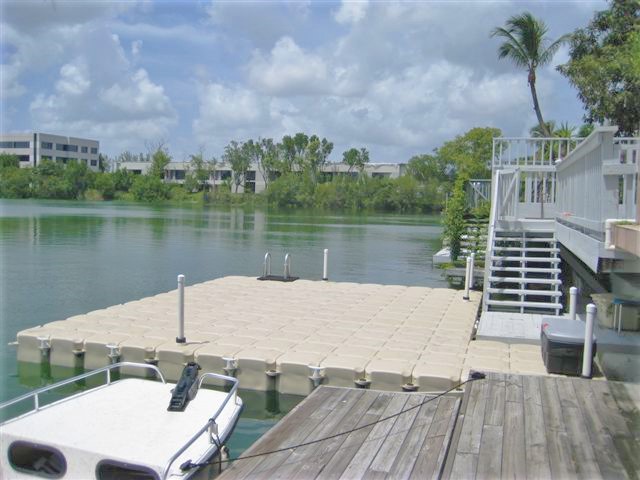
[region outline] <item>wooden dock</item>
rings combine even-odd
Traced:
[[[440,398],[393,418],[362,429],[315,444],[238,462],[222,474],[221,479],[246,479],[367,478],[378,477],[401,478],[437,478],[441,473],[461,400],[459,394]],[[423,394],[396,393],[359,389],[320,387],[293,410],[278,424],[242,455],[245,456],[287,447],[315,440],[371,423],[417,405],[430,397]]]
[[[222,475],[222,479],[266,478],[299,479],[420,478],[468,479],[519,478],[603,478],[640,479],[640,415],[639,410],[640,390],[632,385],[598,380],[491,373],[484,379],[468,384],[463,397],[450,394],[390,419],[348,434],[310,445],[236,462]],[[424,402],[430,396],[418,393],[397,393],[328,387],[320,387],[247,451],[242,456],[253,455],[297,445],[344,432],[389,416]]]

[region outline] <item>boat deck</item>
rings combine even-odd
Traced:
[[[640,449],[640,390],[635,385],[595,380],[490,373],[486,379],[473,382],[466,388],[463,397],[445,396],[398,416],[354,432],[301,448],[289,448],[278,453],[235,462],[222,476],[223,480],[247,478],[443,478],[448,479],[493,478],[637,478],[640,474],[640,460],[636,454]],[[297,445],[353,429],[417,405],[429,397],[422,394],[391,393],[367,390],[320,387],[246,452],[246,456]]]

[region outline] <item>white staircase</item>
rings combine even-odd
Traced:
[[[560,264],[559,252],[553,230],[524,231],[504,230],[495,229],[486,263],[487,273],[485,287],[485,309],[489,311],[559,314],[562,309],[561,299]]]

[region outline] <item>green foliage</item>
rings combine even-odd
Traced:
[[[112,200],[115,196],[116,189],[115,174],[107,173],[99,173],[95,175],[93,183],[93,189],[99,192],[100,196],[105,200]]]
[[[4,153],[0,153],[0,170],[8,168],[19,168],[19,159],[16,155]]]
[[[158,147],[154,153],[151,156],[152,165],[147,173],[147,175],[159,178],[160,179],[164,179],[165,169],[167,165],[171,162],[171,158],[167,150],[162,147]]]
[[[0,171],[0,197],[5,198],[27,198],[31,196],[31,191],[32,173],[31,169],[15,167],[3,168]]]
[[[447,204],[444,214],[444,235],[448,240],[450,248],[451,256],[452,261],[456,261],[460,255],[461,247],[461,236],[465,230],[466,201],[465,198],[465,184],[467,180],[463,174],[456,179],[452,195]]]
[[[203,191],[209,191],[209,180],[215,172],[215,160],[208,161],[204,159],[204,154],[202,152],[190,156],[189,170],[185,178],[184,187],[188,192]]]
[[[491,36],[496,36],[504,39],[498,50],[499,58],[509,58],[516,66],[526,69],[528,73],[528,80],[535,109],[540,128],[546,138],[552,135],[547,128],[542,116],[539,105],[535,86],[536,80],[536,69],[550,62],[562,43],[567,40],[567,36],[563,36],[551,43],[545,36],[548,30],[545,23],[528,12],[513,16],[507,20],[505,28],[497,27],[492,31]]]
[[[576,30],[571,36],[570,60],[557,68],[578,91],[578,96],[583,103],[586,110],[585,120],[590,123],[608,120],[619,127],[619,133],[623,135],[633,135],[640,127],[640,2],[636,0],[614,0],[608,10],[597,12],[592,20],[586,28]]]
[[[135,174],[125,169],[119,169],[112,174],[114,182],[114,187],[116,191],[124,192],[128,192],[133,184],[135,178]]]
[[[343,162],[349,166],[349,172],[351,172],[354,168],[361,172],[362,172],[365,166],[369,161],[369,153],[367,149],[363,147],[359,150],[355,148],[352,148],[344,152],[343,153]]]
[[[89,185],[93,183],[94,172],[89,169],[84,162],[70,161],[63,169],[63,179],[67,184],[68,191],[71,196],[70,198],[82,198]]]
[[[235,141],[231,141],[225,148],[222,160],[230,165],[233,173],[233,183],[235,187],[235,192],[237,193],[239,186],[244,184],[246,175],[246,173],[250,167],[251,157],[253,153],[253,141],[251,144],[247,143],[241,144]]]
[[[589,136],[593,131],[595,127],[594,126],[593,124],[589,123],[585,124],[583,124],[580,128],[578,132],[578,137],[585,138]]]
[[[435,163],[438,169],[444,166],[442,172],[450,171],[456,174],[477,179],[490,178],[491,172],[489,168],[492,152],[493,138],[501,136],[501,130],[496,128],[487,127],[485,128],[474,128],[450,141],[444,143],[440,148],[436,149],[436,154],[437,160]]]
[[[130,191],[134,199],[139,201],[154,202],[168,199],[170,195],[170,187],[166,184],[158,177],[154,175],[138,175],[134,180]]]

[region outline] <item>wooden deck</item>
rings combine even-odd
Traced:
[[[257,458],[239,461],[221,475],[223,480],[251,478],[269,479],[346,478],[437,478],[441,474],[461,400],[459,396],[453,395],[440,398],[393,418],[354,432],[311,445]],[[422,394],[395,393],[321,386],[317,389],[247,451],[242,456],[247,456],[295,445],[353,429],[418,405],[430,396]]]
[[[637,404],[623,383],[575,378],[488,374],[487,380],[474,382],[467,388],[452,440],[443,475],[444,479],[545,478],[640,478],[640,418]]]
[[[627,384],[576,378],[512,375],[493,373],[468,385],[462,398],[454,394],[440,398],[390,419],[354,432],[310,445],[236,462],[219,477],[225,480],[251,478],[311,479],[412,478],[476,479],[513,478],[582,478],[629,479],[640,478],[640,386]],[[241,456],[258,454],[323,438],[374,422],[424,402],[430,396],[419,393],[397,393],[321,386]]]

